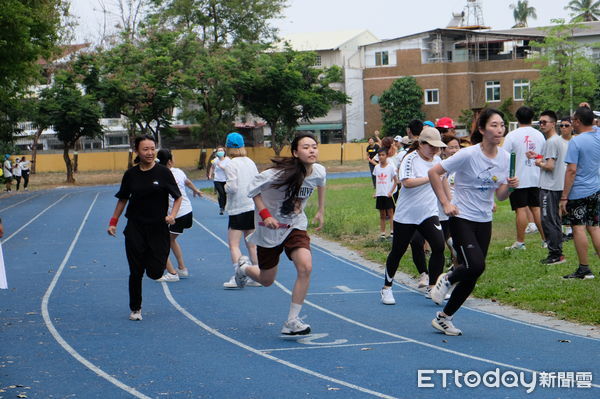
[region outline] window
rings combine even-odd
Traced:
[[[378,66],[385,65],[389,65],[389,62],[388,51],[382,51],[380,52],[376,52],[375,55],[375,65]]]
[[[485,82],[486,94],[486,102],[496,102],[500,101],[500,82],[498,81],[487,81]]]
[[[322,60],[320,55],[317,55],[315,61],[315,66],[321,66],[322,64]]]
[[[520,79],[518,80],[514,80],[513,87],[513,99],[517,101],[521,101],[524,100],[526,92],[529,90],[529,80]]]
[[[370,98],[370,99],[371,104],[375,104],[373,105],[379,104],[379,96],[375,95],[372,95]]]
[[[439,104],[439,89],[426,89],[425,92],[425,104]]]

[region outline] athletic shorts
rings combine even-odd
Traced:
[[[305,248],[310,250],[310,238],[305,230],[293,229],[286,238],[283,243],[275,247],[268,248],[257,246],[257,255],[259,268],[265,270],[271,269],[277,266],[279,262],[280,255],[284,250],[289,260],[293,260],[291,258],[293,251],[299,248]]]
[[[381,210],[393,209],[395,208],[393,199],[391,197],[383,196],[377,196],[376,199],[376,209]]]
[[[0,180],[1,180],[3,184],[7,184],[12,182],[14,178],[11,176],[12,177],[8,177],[2,176],[1,178],[0,176]]]
[[[249,211],[236,215],[229,215],[229,221],[228,228],[230,229],[243,231],[247,230],[251,230],[255,229],[254,218],[254,211]]]
[[[584,198],[572,200],[568,200],[566,207],[568,216],[571,226],[583,225],[590,226],[600,226],[599,218],[600,220],[600,192],[596,193]]]
[[[539,188],[535,187],[527,187],[529,188],[516,189],[511,193],[509,197],[511,208],[513,211],[519,208],[528,207],[540,207],[539,194]]]
[[[189,212],[189,213],[175,219],[175,224],[169,226],[169,229],[170,233],[175,234],[179,234],[183,233],[183,230],[191,227],[193,222],[193,217],[192,212]]]

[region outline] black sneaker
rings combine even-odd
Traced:
[[[585,270],[580,269],[579,267],[575,272],[567,275],[563,276],[564,279],[594,279],[595,275],[589,269]]]
[[[549,256],[546,258],[541,260],[540,263],[546,265],[555,265],[564,263],[566,261],[565,257],[563,255],[559,256]]]

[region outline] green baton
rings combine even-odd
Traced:
[[[516,155],[516,153],[515,152],[511,152],[510,155],[510,162],[509,177],[512,178],[515,176]],[[509,192],[512,192],[514,189],[515,188],[509,187]]]

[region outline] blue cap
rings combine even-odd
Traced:
[[[226,142],[226,147],[229,148],[240,148],[244,147],[244,140],[242,135],[236,132],[232,132],[227,135]]]
[[[426,121],[422,124],[424,125],[432,127],[435,127],[434,123],[431,121]]]

